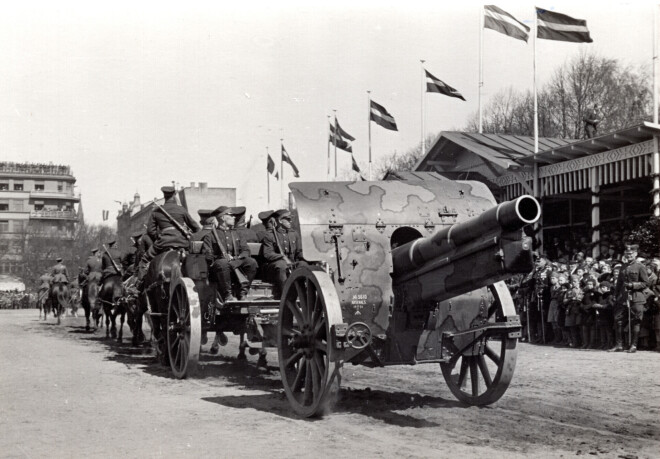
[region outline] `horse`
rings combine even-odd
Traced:
[[[140,346],[146,339],[142,330],[143,320],[143,314],[147,311],[146,300],[143,296],[138,294],[136,283],[137,283],[137,275],[133,275],[124,281],[124,287],[126,294],[125,301],[127,316],[127,323],[132,333],[132,346]]]
[[[124,296],[125,292],[120,274],[116,274],[105,277],[98,295],[98,300],[101,304],[106,318],[106,339],[111,336],[121,343],[123,335],[123,325],[125,321],[126,309]],[[116,318],[120,314],[120,323],[118,332],[117,333]]]
[[[70,293],[67,282],[53,282],[50,291],[50,297],[53,313],[57,318],[57,325],[61,324],[61,318],[66,310],[67,306],[69,306],[71,301]]]
[[[50,295],[50,288],[40,288],[38,295],[37,302],[39,309],[39,318],[41,318],[43,311],[43,319],[46,320],[48,312],[50,312],[51,308]]]
[[[101,272],[93,271],[88,274],[86,283],[81,290],[81,304],[85,312],[86,326],[86,330],[89,331],[91,322],[90,315],[94,324],[94,329],[98,328],[99,322],[101,318],[99,312],[100,309],[98,300],[99,283],[101,279]]]

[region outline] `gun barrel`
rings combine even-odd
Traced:
[[[529,272],[533,267],[531,238],[522,235],[521,227],[536,222],[540,217],[540,206],[532,196],[522,196],[514,200],[502,203],[478,216],[442,229],[429,237],[421,238],[392,250],[394,284],[407,290],[406,296],[420,300],[434,299],[440,301],[493,283],[507,278],[514,274]]]
[[[428,238],[421,238],[394,249],[392,253],[394,268],[394,276],[401,275],[423,266],[439,257],[471,242],[481,239],[493,233],[510,232],[518,230],[526,225],[535,223],[540,217],[540,205],[536,199],[528,195],[524,195],[514,200],[505,202],[490,209],[478,216],[442,229]]]

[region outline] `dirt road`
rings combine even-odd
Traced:
[[[38,310],[0,311],[0,456],[5,457],[356,457],[564,457],[582,455],[605,457],[660,457],[660,354],[648,352],[629,354],[559,349],[520,344],[517,368],[511,387],[499,402],[487,408],[468,408],[456,402],[446,386],[437,366],[396,367],[374,370],[345,366],[339,398],[332,413],[319,420],[299,420],[291,412],[280,383],[275,354],[270,356],[271,372],[255,369],[256,356],[246,365],[236,362],[237,341],[234,336],[218,357],[203,353],[200,371],[196,379],[176,380],[152,358],[147,348],[135,349],[130,346],[130,332],[125,333],[125,345],[104,338],[106,332],[85,333],[83,318],[66,318],[61,326],[38,320]]]

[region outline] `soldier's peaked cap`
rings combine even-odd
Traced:
[[[57,257],[56,260],[58,262],[60,262],[64,259],[61,257]]]
[[[226,214],[235,215],[240,215],[240,208],[225,206],[220,206],[213,211],[212,215],[217,216],[221,216]],[[241,208],[243,209],[243,214],[245,212],[245,208]]]
[[[199,209],[197,212],[200,217],[203,218],[207,218],[213,215],[214,210],[208,209]]]
[[[636,244],[628,244],[630,245],[626,245],[625,250],[626,254],[627,253],[637,252],[639,248],[640,247]]]
[[[94,253],[98,252],[99,249],[96,247],[95,247],[91,249],[91,253],[96,254]]]
[[[163,186],[162,188],[161,186],[161,191],[165,194],[171,194],[175,192],[175,190],[173,186]]]
[[[272,217],[275,212],[274,210],[265,210],[267,211],[263,211],[258,214],[258,218],[264,222],[264,223],[269,219]]]
[[[143,233],[143,231],[139,230],[132,233],[131,237],[137,239],[141,237]]]
[[[291,218],[291,213],[289,210],[285,209],[279,209],[281,210],[277,210],[274,214],[275,218],[279,219],[284,218]]]
[[[238,206],[236,207],[232,207],[232,214],[239,216],[245,214],[246,210],[246,207],[242,206]]]
[[[116,243],[116,240],[114,239],[112,239],[108,241],[108,245],[111,245]]]

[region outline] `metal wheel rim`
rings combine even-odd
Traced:
[[[460,401],[470,405],[479,406],[487,405],[499,400],[506,391],[512,379],[517,359],[517,338],[510,338],[507,332],[502,332],[496,339],[490,338],[486,339],[483,352],[477,355],[462,355],[454,364],[444,363],[440,364],[444,378],[452,394]],[[499,306],[493,311],[493,315],[510,315],[515,312],[511,298],[506,286],[502,289],[503,282],[490,286],[490,290]]]
[[[194,284],[188,279],[181,279],[173,289],[168,308],[166,335],[170,366],[174,375],[178,379],[183,379],[194,371],[198,361],[201,336],[201,321],[199,300],[194,288]]]
[[[278,348],[280,372],[286,395],[294,411],[301,416],[308,417],[324,414],[330,396],[336,389],[334,381],[338,371],[338,363],[333,360],[330,335],[332,325],[339,322],[341,315],[334,285],[325,272],[304,267],[294,271],[286,283],[280,305],[278,328]]]

